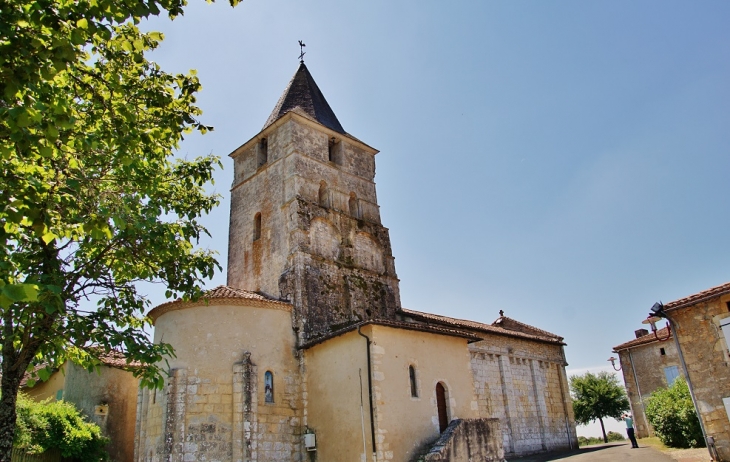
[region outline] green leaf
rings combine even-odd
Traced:
[[[52,156],[53,152],[52,148],[48,146],[40,146],[39,151],[40,155],[47,158]]]
[[[45,382],[49,379],[52,374],[52,371],[47,368],[43,368],[39,370],[38,369],[37,373],[40,379],[44,382]]]
[[[57,236],[51,232],[47,232],[41,237],[44,243],[48,244],[58,237]]]
[[[2,294],[13,302],[30,302],[37,301],[39,290],[38,286],[34,284],[8,284],[2,287]]]
[[[88,21],[86,18],[82,18],[77,21],[77,27],[78,27],[82,29],[88,29]]]

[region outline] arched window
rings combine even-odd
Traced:
[[[258,240],[261,236],[261,213],[256,213],[255,217],[254,218],[253,241],[254,241]]]
[[[266,371],[264,377],[264,387],[265,403],[274,403],[274,390],[273,373],[270,371]]]
[[[355,193],[351,191],[350,196],[348,203],[349,207],[349,214],[354,218],[360,219],[359,218],[358,201]]]
[[[439,426],[439,431],[442,432],[447,428],[449,424],[449,420],[447,402],[447,394],[446,389],[440,381],[436,386],[436,396],[438,416]]]
[[[409,375],[410,383],[411,397],[417,398],[418,396],[417,384],[416,379],[416,373],[415,369],[413,365],[409,365]]]
[[[268,159],[268,142],[266,138],[262,138],[259,142],[257,148],[257,167],[260,167],[267,163]]]
[[[326,208],[329,207],[329,194],[326,181],[321,181],[319,189],[318,198],[319,205]]]

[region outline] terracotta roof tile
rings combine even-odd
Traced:
[[[493,326],[502,327],[506,329],[518,331],[529,334],[554,338],[561,340],[563,340],[563,338],[547,331],[535,327],[505,316],[501,316],[491,325]]]
[[[473,330],[477,331],[541,341],[550,343],[563,344],[563,338],[520,322],[502,316],[493,324],[486,324],[473,321],[454,318],[445,316],[405,309],[401,309],[402,314],[420,321],[431,322],[459,328]],[[508,325],[514,328],[507,328],[495,324],[502,319],[501,324]],[[518,325],[521,329],[515,329]]]
[[[714,287],[680,299],[668,303],[664,305],[665,310],[669,310],[678,309],[716,297],[730,292],[730,282]]]
[[[210,299],[233,298],[240,298],[265,301],[279,301],[258,293],[223,285],[218,286],[205,292],[203,298]]]
[[[368,320],[366,321],[356,322],[350,325],[334,331],[309,340],[300,347],[300,349],[306,349],[354,330],[361,326],[371,324],[395,328],[425,332],[437,334],[464,338],[471,342],[482,340],[473,334],[457,329],[451,329],[438,326],[426,325],[399,321],[381,320]]]
[[[99,359],[102,363],[102,365],[113,368],[127,370],[137,368],[141,366],[140,361],[130,361],[128,362],[126,357],[122,352],[116,351],[109,351],[111,352],[102,353],[99,357]],[[23,377],[20,383],[20,388],[25,387],[30,379],[37,376],[37,372],[47,366],[47,363],[42,363],[35,366],[31,372],[26,372]],[[54,368],[54,374],[58,369],[59,368]]]
[[[651,332],[648,334],[632,340],[621,344],[617,346],[613,347],[613,351],[616,352],[640,345],[649,344],[655,342],[659,342],[659,339],[664,339],[669,335],[669,338],[671,338],[671,332],[669,332],[667,326],[658,330],[656,336]],[[657,335],[659,338],[657,340]]]
[[[221,285],[205,292],[198,302],[203,301],[203,303],[210,300],[250,300],[255,302],[290,307],[291,305],[287,302],[283,301],[258,293],[223,285]],[[174,310],[176,305],[197,302],[191,302],[180,299],[176,299],[159,305],[150,310],[147,315],[154,320],[162,314],[170,310]]]

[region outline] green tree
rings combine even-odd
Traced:
[[[17,401],[17,416],[14,447],[19,448],[30,454],[39,454],[51,449],[58,449],[63,457],[67,459],[82,462],[95,462],[108,460],[108,454],[105,448],[109,440],[101,434],[101,430],[98,425],[87,421],[73,404],[62,401],[51,401],[35,402],[20,392]]]
[[[145,53],[155,48],[163,37],[158,33],[142,33],[136,26],[142,19],[165,11],[171,18],[181,13],[186,0],[113,1],[109,0],[0,0],[0,233],[0,346],[3,350],[0,407],[0,462],[9,462],[16,420],[16,396],[23,373],[44,362],[49,366],[37,373],[44,380],[53,368],[70,359],[89,369],[98,368],[103,351],[116,350],[145,365],[135,371],[145,386],[162,386],[162,372],[154,365],[173,352],[168,344],[153,344],[144,333],[147,300],[134,289],[138,281],[149,281],[165,285],[168,297],[199,297],[201,281],[211,276],[218,265],[211,253],[194,249],[194,243],[206,232],[197,219],[217,204],[217,197],[204,191],[219,161],[213,155],[185,161],[172,159],[184,133],[211,129],[199,122],[195,94],[201,87],[194,73],[171,75],[145,58]]]
[[[678,377],[669,388],[656,390],[646,402],[646,415],[656,434],[664,444],[670,447],[704,447],[705,444],[699,420],[686,382],[683,377]]]
[[[628,399],[623,388],[615,375],[607,372],[601,372],[595,374],[587,373],[570,377],[570,386],[576,423],[584,425],[596,420],[600,421],[604,442],[608,442],[603,420],[608,417],[620,419],[621,415],[630,408]]]

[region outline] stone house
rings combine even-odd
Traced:
[[[730,349],[730,283],[726,283],[668,303],[655,305],[657,310],[652,309],[651,315],[669,321],[671,334],[665,328],[658,331],[657,336],[661,338],[671,335],[671,341],[657,343],[652,333],[613,348],[620,354],[627,389],[631,390],[635,375],[641,388],[641,395],[646,397],[651,386],[657,387],[667,385],[674,373],[666,369],[676,367],[679,375],[686,377],[705,435],[708,439],[708,448],[715,461],[730,461]],[[629,352],[634,355],[635,371],[631,370],[631,363],[625,360]],[[664,349],[666,358],[660,358],[659,347]],[[662,384],[662,374],[666,382]],[[641,340],[648,338],[646,344]]]
[[[302,62],[261,131],[230,154],[234,165],[229,234],[228,283],[212,290],[197,302],[174,301],[155,307],[149,314],[155,324],[155,341],[164,340],[175,347],[176,357],[168,359],[170,375],[163,390],[138,392],[136,461],[321,461],[502,460],[504,456],[578,447],[565,370],[563,338],[502,315],[490,325],[402,308],[388,230],[381,223],[374,180],[376,150],[345,131]]]
[[[726,283],[662,305],[653,315],[670,321],[672,332],[675,338],[680,361],[686,365],[685,373],[705,434],[708,438],[710,452],[720,461],[730,461],[730,353],[728,349],[730,337],[730,283]]]
[[[107,449],[111,462],[132,462],[134,458],[134,445],[137,408],[136,397],[138,393],[139,382],[128,369],[129,365],[121,355],[108,354],[103,359],[103,363],[96,372],[91,372],[69,361],[52,373],[47,381],[39,381],[28,387],[30,374],[26,374],[20,385],[20,390],[34,400],[41,401],[48,399],[67,401],[74,404],[90,421],[98,425],[104,435],[111,439]]]
[[[613,348],[613,351],[619,355],[620,365],[632,411],[637,438],[653,436],[653,430],[646,417],[644,400],[648,398],[657,389],[669,387],[678,376],[684,375],[672,334],[667,327],[659,329],[656,333],[651,333],[646,329],[640,329],[635,331],[636,338]]]

